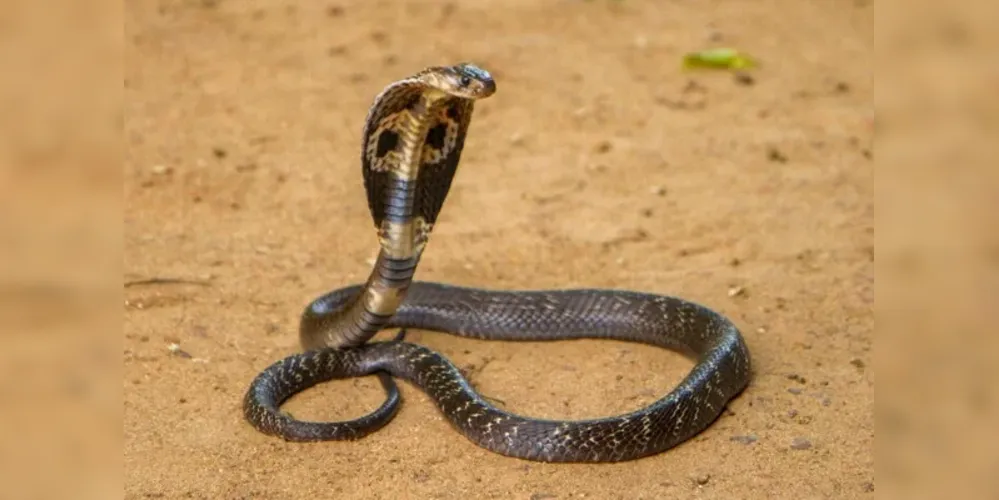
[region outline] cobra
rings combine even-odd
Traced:
[[[741,333],[729,319],[707,307],[675,297],[621,290],[583,289],[506,291],[466,288],[412,279],[456,171],[476,101],[491,96],[497,88],[491,74],[472,64],[432,67],[389,85],[374,99],[363,128],[362,171],[369,208],[378,233],[380,251],[367,282],[334,290],[310,302],[300,321],[300,341],[304,351],[270,365],[253,380],[242,403],[246,420],[261,432],[293,441],[356,440],[386,425],[395,416],[401,400],[393,376],[414,384],[427,393],[454,428],[479,446],[503,455],[544,462],[615,462],[635,459],[666,451],[711,426],[731,399],[743,391],[751,379],[750,355]],[[404,332],[391,341],[368,342],[378,331],[390,328],[415,328],[486,340],[537,341],[595,338],[640,342],[676,351],[695,360],[693,368],[674,389],[647,407],[622,415],[598,419],[567,421],[528,418],[499,408],[477,393],[453,362],[429,348],[404,341]],[[372,413],[355,420],[339,422],[299,421],[279,409],[288,398],[323,381],[377,374],[387,394],[386,401]]]

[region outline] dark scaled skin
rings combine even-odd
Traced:
[[[325,349],[294,355],[268,368],[252,383],[246,399],[247,416],[260,431],[293,440],[310,441],[358,438],[381,427],[393,415],[398,393],[387,384],[390,396],[387,403],[361,421],[326,423],[296,421],[280,413],[279,406],[285,399],[313,385],[334,379],[387,373],[417,385],[433,399],[444,416],[460,432],[480,446],[508,456],[550,462],[611,462],[635,459],[665,451],[704,430],[720,415],[728,401],[743,390],[751,376],[748,350],[737,330],[723,317],[698,305],[675,298],[616,290],[488,291],[415,281],[406,302],[386,326],[441,331],[472,338],[535,341],[583,338],[601,338],[640,342],[675,350],[693,358],[698,364],[674,390],[650,406],[626,415],[594,420],[566,422],[525,418],[497,408],[476,393],[457,368],[443,356],[422,346],[400,341],[380,342],[341,350]],[[329,293],[310,304],[311,314],[327,314],[344,306],[361,288],[354,286]]]
[[[430,229],[410,231],[416,221],[433,224],[447,194],[469,124],[473,100],[489,96],[496,88],[488,73],[467,64],[450,67],[432,68],[387,87],[376,99],[366,123],[362,164],[370,207],[383,249],[367,283],[335,290],[313,301],[303,313],[299,336],[306,351],[273,364],[254,379],[243,401],[244,416],[257,430],[291,441],[349,440],[362,437],[386,425],[396,413],[400,399],[392,376],[408,381],[427,393],[454,428],[479,446],[503,455],[544,462],[619,462],[663,452],[706,429],[721,414],[726,404],[747,386],[751,377],[750,355],[740,332],[726,317],[697,304],[673,297],[618,290],[492,291],[411,280]],[[528,418],[498,409],[479,395],[451,362],[428,348],[403,341],[401,335],[390,342],[366,343],[377,331],[387,328],[417,328],[488,340],[535,341],[598,338],[638,342],[674,350],[692,358],[697,364],[679,385],[655,403],[626,415],[582,421],[558,421]],[[388,396],[382,407],[358,420],[328,423],[299,421],[279,411],[289,397],[326,380],[377,374]]]

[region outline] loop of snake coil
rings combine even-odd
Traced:
[[[432,68],[387,86],[376,98],[364,125],[361,169],[372,215],[382,248],[367,283],[334,290],[313,301],[301,315],[300,338],[304,351],[269,366],[252,381],[243,403],[245,417],[257,430],[292,441],[355,440],[388,424],[398,408],[400,397],[392,376],[414,383],[429,395],[449,422],[475,444],[504,455],[546,462],[610,462],[634,459],[665,451],[707,428],[721,413],[726,404],[746,387],[751,377],[749,350],[738,330],[727,318],[703,306],[673,297],[617,290],[492,291],[413,281],[412,277],[455,174],[475,102],[495,92],[495,84],[489,73],[471,64]],[[526,418],[497,408],[476,393],[455,365],[441,355],[425,347],[402,341],[403,333],[393,341],[367,343],[379,330],[396,327],[425,329],[480,339],[534,341],[601,338],[640,342],[678,351],[696,360],[694,368],[674,390],[645,408],[621,416],[579,421],[560,421]],[[295,394],[324,381],[377,374],[389,397],[375,412],[353,421],[323,423],[301,421],[279,411],[282,403]]]

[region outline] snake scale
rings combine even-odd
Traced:
[[[244,417],[259,431],[293,441],[355,440],[381,428],[393,418],[401,401],[393,376],[413,383],[426,392],[453,427],[479,446],[504,455],[545,462],[611,462],[631,460],[665,451],[706,429],[750,382],[750,353],[738,329],[725,317],[703,306],[674,297],[618,290],[584,289],[540,291],[502,291],[465,288],[413,280],[413,275],[458,166],[475,101],[492,95],[497,90],[491,74],[471,64],[432,67],[385,87],[370,107],[363,131],[362,174],[381,249],[367,282],[335,290],[315,299],[302,314],[299,337],[304,350],[269,366],[253,380],[243,401]],[[590,420],[560,421],[527,418],[498,408],[476,393],[457,367],[436,351],[403,340],[405,328],[416,328],[480,339],[531,341],[598,338],[639,342],[674,350],[695,360],[696,364],[675,389],[649,406],[624,415]],[[357,420],[330,423],[300,421],[280,411],[281,404],[295,394],[324,381],[377,374],[388,396],[380,408]],[[367,343],[378,331],[389,328],[402,328],[395,340]]]

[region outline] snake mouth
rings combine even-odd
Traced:
[[[472,95],[469,96],[469,98],[480,99],[488,97],[494,94],[496,90],[496,86],[494,81],[490,79],[490,80],[477,84],[477,88],[473,89]]]

